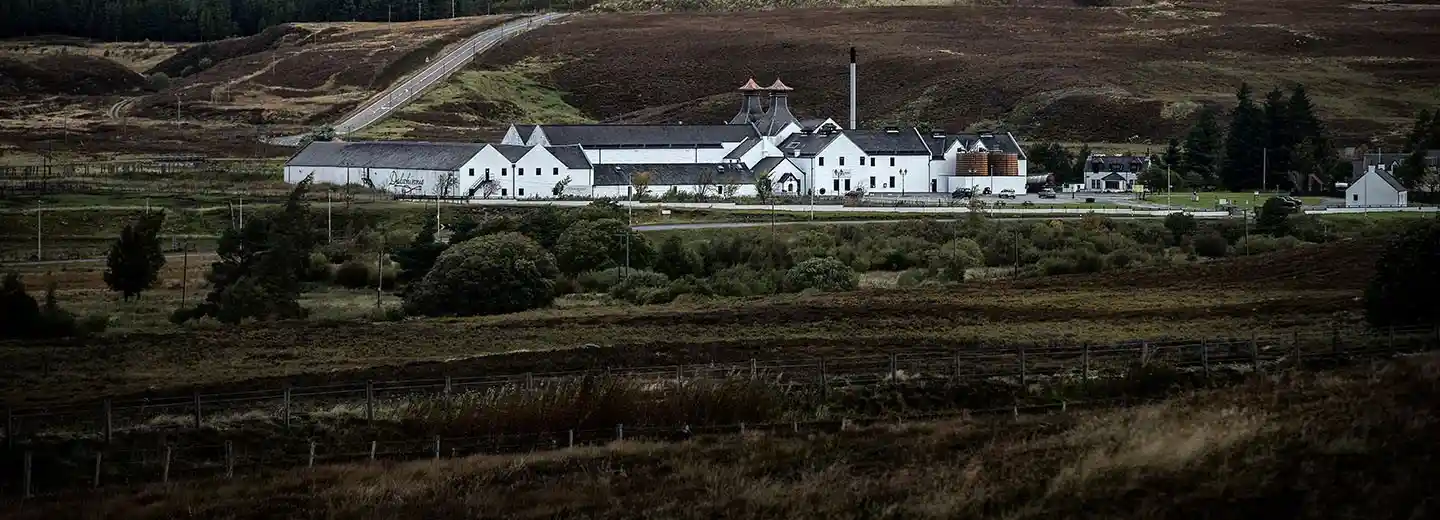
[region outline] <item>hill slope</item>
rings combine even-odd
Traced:
[[[1239,83],[1249,81],[1262,91],[1283,82],[1298,81],[1308,86],[1328,121],[1342,137],[1361,138],[1407,126],[1415,111],[1436,101],[1440,61],[1429,49],[1440,48],[1440,10],[1357,4],[1342,0],[1261,0],[1169,2],[1134,8],[1084,8],[1056,0],[1040,0],[993,6],[786,10],[714,13],[608,14],[577,18],[509,43],[484,58],[484,65],[498,69],[528,59],[560,63],[542,77],[586,116],[610,121],[718,121],[732,116],[739,103],[733,90],[751,76],[766,84],[778,76],[795,89],[790,107],[803,115],[846,117],[848,47],[857,46],[861,55],[860,114],[863,124],[924,123],[956,130],[974,126],[1005,126],[1035,137],[1087,141],[1163,140],[1186,126],[1194,110],[1203,103],[1229,104]]]

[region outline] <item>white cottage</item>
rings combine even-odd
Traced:
[[[1350,183],[1346,190],[1346,207],[1402,207],[1408,205],[1408,191],[1401,183],[1382,167],[1371,167],[1362,175]]]

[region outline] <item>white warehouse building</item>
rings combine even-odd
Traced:
[[[954,134],[893,127],[872,130],[844,129],[832,119],[799,120],[788,109],[792,89],[779,80],[762,89],[751,79],[742,86],[740,111],[725,124],[611,125],[512,125],[499,143],[353,142],[312,142],[285,165],[285,180],[294,183],[313,173],[317,182],[360,184],[402,195],[528,199],[552,197],[565,179],[562,196],[595,198],[628,196],[637,177],[647,180],[649,193],[657,196],[669,191],[754,196],[757,176],[769,177],[778,193],[832,196],[859,190],[870,193],[947,193],[960,188],[1025,191],[1028,171],[1026,155],[1013,135],[1006,133]]]

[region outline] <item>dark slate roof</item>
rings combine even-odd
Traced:
[[[720,147],[723,142],[741,142],[747,138],[756,136],[756,129],[750,125],[592,125],[545,125],[539,126],[550,145],[581,145],[587,148],[691,148],[696,147],[709,148]]]
[[[1389,170],[1404,164],[1408,160],[1410,153],[1387,153],[1375,154],[1371,153],[1352,161],[1352,181],[1357,180],[1372,166],[1383,165]],[[1426,157],[1428,164],[1435,166],[1440,166],[1440,150],[1427,150]]]
[[[1404,192],[1409,190],[1389,173],[1385,170],[1381,170],[1377,169],[1375,172],[1379,177],[1382,180],[1388,184],[1394,189],[1399,192]],[[1352,179],[1350,184],[1353,185],[1366,175],[1368,172]]]
[[[787,157],[795,157],[795,152],[799,151],[799,157],[814,157],[841,134],[837,133],[822,134],[818,133],[794,133],[786,138],[779,146],[780,151]]]
[[[1108,181],[1121,181],[1125,180],[1125,177],[1119,173],[1110,173],[1099,180]]]
[[[286,166],[343,167],[357,167],[452,171],[457,170],[482,150],[485,145],[477,143],[385,142],[312,142],[287,162]]]
[[[529,124],[519,124],[515,125],[518,134],[521,140],[528,142],[537,125]]]
[[[739,160],[756,145],[760,142],[758,137],[748,137],[739,144],[736,148],[726,155],[725,159]]]
[[[813,131],[826,122],[827,119],[819,118],[817,119],[808,119],[800,120],[798,123],[802,130],[809,131]]]
[[[1121,165],[1128,166],[1134,163],[1144,163],[1149,160],[1148,157],[1135,155],[1109,155],[1103,156],[1097,155],[1093,155],[1088,158],[1087,162],[1092,163],[1098,163],[1106,165]]]
[[[930,151],[925,142],[917,132],[913,129],[898,129],[892,132],[885,130],[846,130],[842,132],[863,151],[871,155],[930,155]]]
[[[749,168],[734,164],[598,164],[594,166],[594,186],[628,186],[633,175],[645,172],[651,175],[649,186],[686,185],[697,185],[708,175],[710,184],[747,184],[754,181],[754,175]]]
[[[987,150],[994,152],[1010,153],[1017,154],[1020,159],[1027,159],[1023,149],[1015,139],[1008,133],[987,134],[935,132],[928,135],[924,138],[930,149],[933,158],[942,158],[945,151],[956,142],[960,142],[963,148],[968,149],[977,141],[981,142]]]
[[[759,175],[768,175],[777,167],[784,162],[788,162],[790,160],[785,157],[766,157],[757,162],[755,166],[751,169],[754,174]]]
[[[517,161],[530,151],[533,147],[524,145],[516,145],[494,144],[494,148],[508,160],[513,163]]]
[[[591,164],[581,148],[578,146],[550,146],[545,148],[569,169],[587,169],[591,168]]]

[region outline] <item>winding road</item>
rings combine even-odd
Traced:
[[[442,81],[467,64],[476,56],[520,34],[563,18],[568,13],[548,13],[514,20],[481,32],[437,59],[432,59],[423,69],[378,95],[344,119],[333,125],[336,135],[346,135],[363,129],[388,116],[399,108],[416,99],[427,90]],[[299,146],[305,135],[293,135],[266,139],[269,144],[284,146]]]

